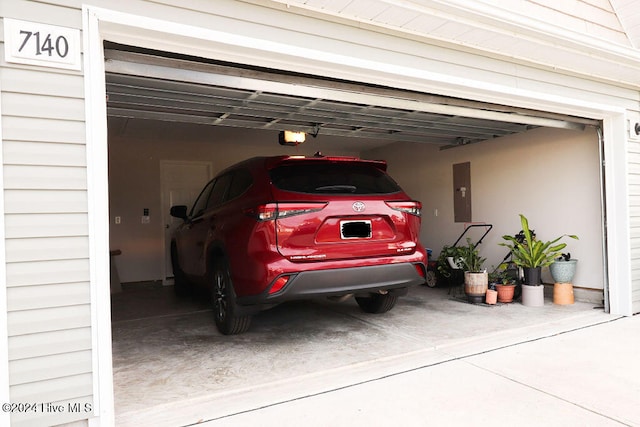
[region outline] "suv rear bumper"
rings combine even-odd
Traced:
[[[425,272],[425,266],[420,263],[397,263],[391,264],[334,269],[305,271],[291,274],[287,274],[290,278],[285,287],[276,293],[270,294],[269,290],[271,286],[262,294],[237,298],[238,305],[274,304],[290,300],[303,299],[325,296],[339,296],[349,294],[363,294],[385,290],[393,291],[424,283],[425,278],[419,275],[415,265],[420,265]]]

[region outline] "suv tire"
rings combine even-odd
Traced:
[[[241,316],[237,314],[238,310],[235,295],[231,281],[228,265],[224,259],[216,263],[213,273],[211,297],[216,326],[221,333],[225,335],[232,335],[246,332],[250,328],[251,319],[250,315]]]
[[[384,313],[392,309],[395,305],[399,296],[386,293],[388,294],[373,294],[368,297],[355,297],[356,301],[360,307],[364,312],[377,314]]]

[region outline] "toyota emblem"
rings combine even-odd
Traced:
[[[364,203],[360,201],[358,201],[353,203],[352,208],[355,212],[362,212],[364,211],[366,207]]]

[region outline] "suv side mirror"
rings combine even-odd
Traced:
[[[185,220],[187,219],[187,209],[188,209],[186,205],[175,205],[177,206],[172,206],[170,209],[170,214],[171,216]]]

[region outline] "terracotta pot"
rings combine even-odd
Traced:
[[[498,291],[494,290],[488,289],[486,293],[485,300],[486,304],[492,305],[496,304],[496,303],[498,299]]]
[[[570,283],[555,283],[553,293],[553,300],[554,304],[563,305],[570,305],[574,303],[574,298],[573,285]]]
[[[497,297],[497,301],[503,303],[509,303],[513,301],[516,285],[514,284],[512,285],[496,284]]]

